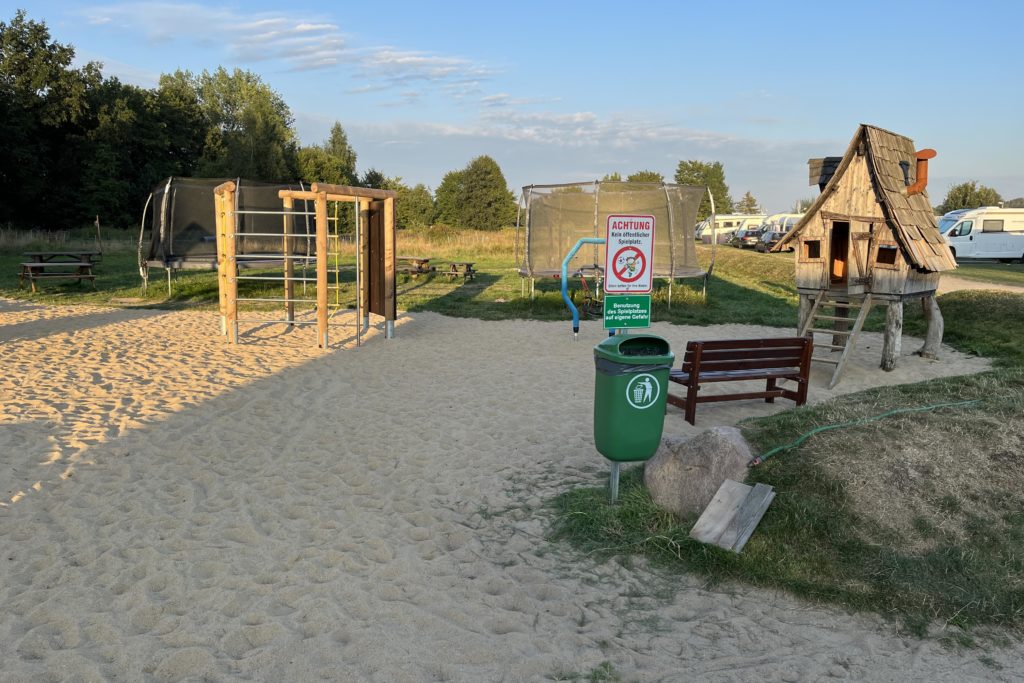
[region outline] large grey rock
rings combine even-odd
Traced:
[[[742,482],[747,476],[747,465],[753,456],[750,448],[739,430],[733,427],[713,427],[692,438],[664,437],[659,452],[645,464],[644,481],[656,505],[679,516],[698,515],[706,508],[725,479]]]

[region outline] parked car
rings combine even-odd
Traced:
[[[760,238],[761,234],[760,230],[754,229],[741,229],[736,231],[729,243],[731,246],[739,248],[755,248]]]
[[[755,250],[763,253],[767,253],[782,239],[786,232],[775,230],[771,231],[767,231],[762,234],[755,246]]]

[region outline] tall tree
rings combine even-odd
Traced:
[[[433,222],[435,214],[435,207],[434,200],[428,188],[421,183],[411,188],[404,184],[400,177],[386,179],[382,188],[397,191],[396,204],[396,227],[400,229],[409,228],[424,228],[430,226]]]
[[[761,211],[758,202],[751,192],[748,190],[737,204],[735,209],[738,213],[751,215],[760,213]]]
[[[339,161],[345,180],[343,184],[355,184],[357,178],[356,165],[357,155],[354,149],[349,143],[347,135],[339,121],[333,124],[328,138],[323,147],[326,152]]]
[[[714,200],[715,210],[717,214],[733,213],[733,201],[729,193],[729,189],[725,181],[725,175],[723,166],[721,162],[704,162],[697,160],[679,161],[675,176],[675,183],[689,185],[706,185],[709,189]],[[704,197],[698,210],[698,220],[702,220],[711,214],[711,204],[708,198]]]
[[[340,160],[319,146],[311,146],[298,149],[296,160],[299,179],[309,184],[319,182],[332,184],[347,185],[352,184],[352,180]]]
[[[663,183],[665,179],[663,175],[654,171],[648,170],[641,170],[627,176],[627,182],[644,182]]]
[[[389,180],[384,173],[375,168],[369,168],[363,175],[359,182],[360,186],[368,188],[380,189],[384,189]]]
[[[509,191],[503,173],[495,160],[488,156],[481,156],[472,160],[464,169],[447,173],[436,193],[438,216],[441,221],[458,226],[484,230],[495,230],[515,223],[516,205],[513,194]]]
[[[257,180],[280,181],[292,178],[295,174],[296,143],[290,110],[281,97],[252,72],[236,69],[230,73],[220,66],[214,73],[205,71],[194,80],[208,128],[197,172],[205,176],[239,176]]]
[[[10,23],[0,22],[0,171],[0,221],[39,225],[38,209],[45,195],[47,199],[47,220],[50,225],[75,225],[77,198],[74,193],[81,173],[78,163],[89,112],[89,92],[102,81],[99,64],[90,62],[79,68],[71,68],[75,53],[73,47],[52,41],[46,24],[29,20],[24,10],[19,10]]]
[[[942,203],[937,209],[939,213],[945,213],[958,209],[998,205],[1002,200],[1000,194],[995,190],[986,186],[978,184],[977,181],[972,180],[951,187]]]

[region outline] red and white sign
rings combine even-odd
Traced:
[[[652,291],[652,279],[655,218],[650,215],[613,215],[608,215],[607,224],[605,277],[604,284],[604,291],[611,294],[632,293],[648,293]]]

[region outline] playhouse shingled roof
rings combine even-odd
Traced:
[[[941,236],[927,192],[908,196],[906,192],[907,183],[913,184],[916,180],[916,152],[912,139],[877,127],[861,124],[841,160],[819,196],[800,222],[773,250],[778,250],[796,237],[813,218],[837,186],[862,143],[867,158],[876,200],[880,205],[904,257],[911,266],[923,271],[938,272],[956,268],[956,263],[946,243]],[[812,174],[826,171],[824,160],[811,160]],[[901,161],[909,165],[909,181],[905,176]],[[814,161],[823,161],[815,168]]]

